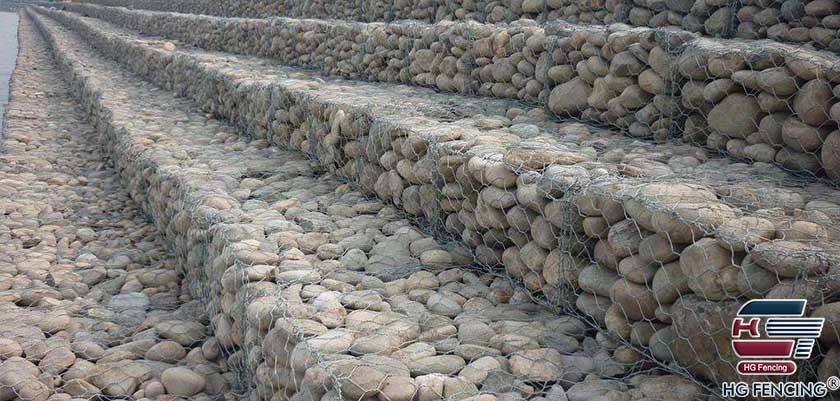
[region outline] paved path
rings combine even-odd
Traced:
[[[17,29],[18,17],[16,13],[0,12],[0,136],[2,138],[3,130],[4,113],[9,96],[9,80],[14,69],[17,52]]]

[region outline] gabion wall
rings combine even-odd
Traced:
[[[712,37],[750,39],[768,39],[840,52],[840,5],[832,0],[741,1],[727,0],[679,0],[657,1],[631,0],[429,0],[347,0],[337,1],[307,0],[251,1],[237,2],[214,0],[165,1],[157,0],[94,0],[89,3],[161,11],[167,11],[235,17],[274,17],[278,16],[327,19],[331,18],[370,22],[387,22],[402,19],[413,19],[426,22],[438,22],[448,20],[470,20],[489,23],[501,23],[527,19],[543,22],[564,21],[587,24],[604,24],[623,23],[638,27],[672,27]]]
[[[809,315],[826,317],[827,328],[812,359],[802,363],[802,379],[824,378],[837,372],[838,338],[837,292],[839,195],[836,189],[811,177],[798,177],[766,163],[743,164],[691,145],[642,143],[609,130],[547,118],[544,108],[529,108],[514,100],[489,100],[484,112],[460,118],[442,113],[424,113],[423,107],[377,108],[344,95],[312,90],[294,78],[267,78],[268,66],[244,57],[231,59],[253,74],[254,79],[188,53],[170,49],[162,42],[133,40],[106,30],[95,22],[67,13],[39,10],[77,31],[99,50],[157,84],[194,99],[203,109],[230,120],[256,139],[303,152],[365,192],[426,221],[437,237],[467,248],[470,261],[522,284],[531,301],[560,310],[615,339],[612,358],[637,366],[656,366],[706,384],[735,379],[735,357],[729,345],[731,317],[744,300],[758,298],[806,298],[810,303]],[[789,81],[817,94],[785,100],[802,124],[834,124],[803,104],[809,101],[834,107],[823,91],[804,87],[833,83],[833,64],[801,63],[797,53],[784,53],[784,58],[752,48],[704,46],[709,40],[690,40],[677,56],[622,31],[602,36],[600,51],[593,43],[580,43],[574,73],[563,93],[585,93],[603,52],[616,52],[600,79],[620,79],[646,67],[636,54],[664,53],[665,64],[649,68],[663,71],[680,90],[680,113],[687,119],[708,120],[704,141],[748,142],[767,116],[759,99],[783,97]],[[284,338],[267,343],[289,345],[268,355],[263,341],[261,360],[289,370],[305,382],[310,369],[332,366],[328,360],[311,359],[306,347],[332,341],[330,337],[311,342]],[[529,385],[567,381],[560,357],[549,351],[512,353],[527,356],[516,364],[515,375]],[[361,399],[380,394],[379,383],[370,388],[356,385],[367,375],[355,361],[329,367],[354,383],[341,385],[343,399]],[[793,141],[788,117],[780,121],[782,143],[755,141],[780,147],[775,154],[806,153],[806,135]],[[273,382],[271,367],[247,366],[288,396],[309,397],[294,382]],[[259,349],[246,333],[245,341],[229,344],[234,353],[255,354]],[[491,42],[501,54],[507,55],[513,36],[497,32]],[[220,327],[245,327],[240,315],[226,313]],[[264,338],[271,325],[251,327],[251,339]],[[370,86],[373,103],[392,88]],[[582,115],[586,109],[570,107],[557,114]],[[430,95],[467,103],[469,96]],[[752,109],[736,102],[756,102],[757,113],[743,113]],[[550,52],[567,57],[578,50]],[[309,378],[322,385],[318,371]],[[268,310],[289,307],[283,301]],[[374,354],[387,355],[394,350],[376,350]],[[446,378],[436,385],[446,392]],[[768,87],[769,77],[781,79]],[[728,117],[733,108],[743,112]]]
[[[282,18],[250,20],[139,11],[68,3],[67,9],[100,18],[121,26],[178,39],[207,49],[272,57],[285,64],[317,69],[331,76],[412,84],[449,92],[515,99],[544,106],[553,115],[617,127],[633,138],[663,140],[675,137],[752,163],[775,164],[797,174],[840,181],[840,132],[836,131],[840,113],[837,97],[840,93],[840,56],[776,43],[700,38],[686,32],[643,28],[581,26],[567,23],[494,25],[465,22],[430,24],[411,22],[375,24]]]

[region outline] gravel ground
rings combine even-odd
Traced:
[[[12,100],[7,113],[7,132],[0,150],[0,309],[4,322],[0,330],[0,399],[43,400],[91,399],[101,394],[140,398],[136,391],[142,381],[147,392],[166,392],[167,377],[173,383],[184,375],[203,391],[206,377],[191,374],[175,364],[192,367],[203,366],[203,373],[216,374],[225,371],[214,339],[209,337],[203,307],[185,292],[174,259],[156,229],[124,189],[111,160],[100,151],[97,132],[85,122],[83,114],[47,50],[27,19],[21,21],[21,50],[11,86]],[[222,390],[225,379],[205,386]]]

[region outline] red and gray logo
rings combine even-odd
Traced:
[[[740,307],[732,326],[732,346],[737,356],[745,360],[740,361],[737,366],[739,373],[746,375],[790,375],[796,372],[797,364],[790,359],[808,359],[811,355],[816,339],[820,336],[824,323],[824,318],[805,318],[806,299],[759,299],[749,301]],[[764,336],[759,330],[763,322]]]

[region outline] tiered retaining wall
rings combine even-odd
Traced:
[[[630,371],[633,363],[615,363],[608,354],[622,347],[604,334],[593,339],[586,323],[572,316],[558,316],[529,301],[529,296],[503,276],[461,267],[458,249],[447,249],[418,231],[381,202],[366,200],[293,152],[269,148],[264,138],[244,143],[228,126],[185,108],[186,103],[143,82],[137,82],[54,21],[31,12],[94,123],[124,182],[174,247],[196,297],[204,301],[213,318],[214,341],[238,376],[237,396],[257,400],[291,399],[300,400],[380,399],[394,401],[456,399],[565,399],[581,401],[600,393],[632,394],[636,398],[703,400],[707,395],[700,387],[681,377],[665,375],[634,375],[633,379],[611,379]],[[135,368],[131,361],[100,361],[93,365],[94,377],[75,372],[74,385],[91,378],[108,398],[131,392],[156,373]],[[156,391],[158,399],[193,394],[193,399],[206,399],[205,394],[183,393],[167,384],[168,396]],[[122,47],[130,59],[142,53],[113,40],[99,49]],[[154,397],[150,386],[133,393],[134,398]],[[166,45],[145,45],[151,57],[160,48],[171,57]],[[191,63],[193,54],[181,54],[167,61]],[[298,93],[316,89],[307,80]],[[209,69],[215,62],[205,58],[199,62]],[[301,75],[298,79],[276,80],[294,86]],[[351,132],[356,126],[341,126],[337,128]],[[341,89],[348,84],[337,83],[331,89]]]
[[[67,13],[42,11],[81,33],[86,40],[152,81],[191,97],[208,110],[239,124],[258,139],[309,153],[332,171],[351,180],[368,193],[393,202],[411,214],[421,216],[470,247],[475,260],[488,268],[503,268],[508,276],[521,280],[538,302],[563,308],[620,338],[626,346],[645,352],[664,365],[671,362],[713,382],[734,379],[734,354],[719,344],[729,341],[728,318],[743,299],[804,297],[816,308],[810,315],[827,317],[830,328],[820,340],[825,351],[840,347],[835,331],[837,249],[838,192],[827,185],[795,179],[771,166],[747,166],[686,146],[641,144],[589,126],[551,121],[538,108],[528,111],[512,101],[504,114],[451,119],[411,114],[399,118],[333,93],[313,92],[293,82],[274,82],[254,66],[252,79],[237,69],[221,69],[186,52],[168,50],[164,42],[138,42],[97,28],[96,23]],[[831,372],[834,360],[824,357],[818,373]],[[457,105],[460,96],[439,94],[435,96]],[[813,78],[825,76],[825,70],[816,70]],[[247,59],[229,58],[248,67]]]
[[[244,20],[71,4],[66,8],[132,29],[178,39],[211,50],[272,57],[284,64],[317,69],[330,76],[413,84],[448,92],[516,99],[542,106],[555,115],[621,128],[628,136],[662,141],[673,137],[753,162],[776,164],[796,173],[840,181],[840,104],[835,94],[840,92],[840,56],[764,41],[743,41],[698,38],[685,32],[644,28],[598,27],[559,23],[542,26],[519,24],[504,26],[465,22],[430,24],[404,22],[373,24],[283,18]]]
[[[428,22],[437,22],[447,20],[470,20],[489,23],[512,22],[521,19],[530,19],[541,22],[564,21],[588,24],[602,24],[623,23],[639,27],[673,27],[713,37],[752,39],[770,39],[840,52],[840,4],[833,0],[788,1],[674,0],[665,1],[625,0],[524,0],[520,1],[460,0],[355,0],[333,1],[311,0],[255,1],[236,2],[213,0],[195,0],[174,2],[157,0],[95,0],[91,3],[160,11],[167,11],[235,17],[273,17],[277,16],[351,20],[369,22],[411,19]]]

